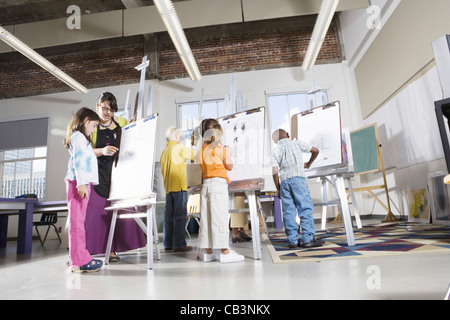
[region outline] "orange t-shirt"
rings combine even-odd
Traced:
[[[213,147],[210,145],[203,145],[202,148],[201,157],[198,163],[199,163],[203,173],[203,179],[213,178],[217,177],[226,179],[229,184],[231,182],[227,176],[227,170],[224,165],[224,162],[227,157],[226,149],[222,146]]]

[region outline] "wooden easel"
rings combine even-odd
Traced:
[[[379,143],[377,138],[377,150],[381,167],[381,172],[382,170],[384,184],[383,185],[368,187],[358,188],[354,189],[355,192],[362,191],[366,191],[384,208],[387,212],[385,219],[381,222],[394,222],[398,221],[398,220],[391,210],[389,194],[385,170],[383,157],[381,148],[383,147]],[[374,194],[372,190],[376,190],[379,189],[384,189],[386,194],[387,206]]]
[[[378,133],[376,136],[377,155],[379,168],[378,172],[381,171],[383,176],[383,180],[384,184],[382,185],[354,188],[352,192],[362,192],[367,191],[388,213],[382,222],[394,222],[398,221],[398,220],[391,210],[389,194],[385,170],[383,157],[381,148],[382,147],[378,140]],[[384,204],[372,190],[384,189],[386,195],[387,205]],[[370,173],[368,172],[361,173],[357,173],[354,175],[360,175]],[[340,213],[339,213],[335,220],[337,222],[339,221]],[[347,190],[348,195],[347,196],[347,200],[350,195],[350,190]],[[355,202],[353,205],[356,206]],[[376,130],[377,128],[375,123]]]

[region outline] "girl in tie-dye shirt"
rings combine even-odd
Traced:
[[[96,112],[88,108],[81,108],[73,117],[67,128],[67,135],[64,143],[70,154],[68,169],[65,180],[66,181],[67,199],[69,211],[69,261],[72,272],[77,271],[87,272],[98,271],[103,264],[101,260],[93,259],[90,254],[86,249],[85,232],[85,221],[87,204],[91,189],[91,184],[98,184],[98,175],[97,160],[93,151],[90,137],[96,128],[100,120]]]

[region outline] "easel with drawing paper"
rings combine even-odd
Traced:
[[[135,113],[136,121],[122,128],[121,146],[117,163],[113,165],[111,180],[111,190],[109,199],[111,206],[105,209],[113,212],[105,256],[105,263],[108,265],[117,218],[133,218],[147,236],[147,269],[153,269],[153,244],[156,243],[156,259],[161,260],[155,214],[156,195],[153,191],[155,142],[158,114],[151,114],[151,103],[149,103],[148,117],[142,118],[145,71],[148,65],[147,57],[145,56],[141,65],[135,68],[141,72],[138,107]],[[146,218],[147,224],[146,226],[140,218]],[[149,94],[149,102],[151,101],[151,88]],[[123,209],[123,213],[118,212]]]
[[[113,211],[113,213],[105,258],[105,264],[108,264],[114,233],[117,218],[133,218],[147,236],[147,255],[148,269],[152,269],[153,263],[153,244],[156,243],[156,250],[157,260],[161,259],[159,247],[158,234],[156,226],[155,205],[156,207],[156,195],[153,191],[154,158],[157,115],[153,115],[131,123],[124,127],[121,138],[121,148],[119,151],[119,158],[116,166],[113,166],[111,182],[111,191],[109,200],[112,205],[105,210]],[[147,219],[147,225],[140,219],[144,217]],[[125,211],[119,214],[119,210]],[[146,148],[143,146],[151,146]]]
[[[234,194],[237,193],[244,192],[247,198],[249,209],[229,209],[230,214],[245,212],[248,212],[250,220],[251,225],[253,248],[253,255],[254,259],[259,260],[262,258],[262,252],[260,231],[259,224],[258,211],[261,215],[264,222],[264,219],[258,197],[257,192],[262,190],[264,187],[264,179],[259,179],[237,181],[231,182],[229,186],[230,200],[234,198]]]
[[[348,169],[346,165],[336,165],[336,166],[318,170],[306,172],[307,179],[320,178],[321,182],[321,188],[322,202],[314,204],[316,206],[322,206],[322,230],[326,230],[326,210],[328,206],[338,206],[343,214],[343,220],[348,246],[355,246],[355,242],[350,212],[345,191],[345,180],[351,187],[351,182],[347,179],[345,177],[348,172]],[[338,198],[334,200],[328,200],[327,189],[327,185],[329,182],[332,186]],[[362,227],[358,212],[355,210],[355,215],[359,229]]]
[[[326,230],[326,214],[328,206],[338,206],[343,213],[344,223],[348,246],[354,246],[355,242],[352,223],[348,203],[345,192],[345,180],[351,187],[351,181],[344,176],[348,173],[348,164],[343,162],[342,145],[342,138],[340,114],[340,102],[336,101],[292,116],[291,121],[292,138],[301,140],[319,149],[319,156],[310,169],[305,170],[305,175],[307,179],[318,178],[321,180],[321,203],[316,203],[313,205],[322,207],[322,229]],[[332,185],[338,199],[332,200],[328,200],[327,188],[329,183]],[[358,225],[360,227],[359,211],[355,210],[355,214]],[[310,155],[304,154],[304,163],[309,160]]]
[[[264,179],[259,179],[236,181],[232,181],[229,185],[229,214],[243,213],[247,213],[249,214],[252,232],[253,246],[253,258],[260,261],[262,252],[260,232],[259,225],[258,212],[260,213],[266,232],[267,231],[260,201],[257,193],[264,188]],[[245,193],[249,207],[248,209],[238,209],[234,208],[233,204],[234,193]],[[190,197],[194,195],[199,195],[201,191],[201,185],[197,184],[194,186],[189,187],[188,194]],[[199,216],[189,212],[191,211],[200,212],[199,201],[195,204],[195,209],[188,206],[188,215],[194,218],[198,221]],[[188,182],[190,177],[192,177],[195,170],[193,165],[187,167],[188,175]],[[197,257],[200,257],[200,248],[197,249]],[[194,175],[198,175],[197,171]]]
[[[246,195],[249,209],[235,209],[230,205],[229,213],[249,212],[250,221],[252,230],[253,246],[253,253],[254,259],[260,260],[262,254],[258,212],[262,213],[260,202],[257,193],[264,188],[263,170],[264,144],[264,132],[265,110],[263,106],[224,117],[218,120],[224,132],[223,140],[223,144],[231,147],[232,151],[233,170],[228,175],[231,181],[229,188],[230,199],[233,199],[235,193],[243,192]]]
[[[360,175],[372,173],[382,172],[384,185],[380,185],[363,187],[353,189],[354,192],[367,192],[387,211],[387,215],[382,222],[396,222],[398,220],[392,212],[391,210],[389,194],[383,158],[381,149],[382,147],[378,139],[378,134],[377,125],[376,123],[351,132],[351,141],[354,165],[354,175]],[[385,205],[373,191],[383,189],[386,195],[386,203]]]
[[[146,198],[139,199],[119,200],[111,200],[112,205],[104,209],[113,212],[109,235],[105,255],[105,264],[108,264],[112,245],[117,218],[133,218],[146,235],[147,237],[147,266],[150,271],[153,267],[153,245],[156,244],[156,252],[157,260],[161,260],[161,255],[160,253],[155,211],[156,199],[156,193]],[[147,224],[142,221],[142,218],[146,218]],[[118,214],[121,210],[127,212]]]

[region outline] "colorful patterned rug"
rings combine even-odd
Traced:
[[[348,247],[344,228],[335,228],[317,232],[318,237],[327,241],[322,247],[309,249],[297,248],[293,249],[289,248],[286,236],[284,232],[278,232],[270,235],[268,246],[274,263],[292,263],[308,261],[322,261],[340,259],[349,259],[382,256],[393,255],[399,255],[438,252],[445,252],[450,253],[450,226],[444,226],[409,224],[395,223],[397,224],[385,224],[370,226],[366,226],[359,230],[354,228],[354,234],[356,245],[352,247]]]

